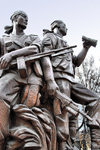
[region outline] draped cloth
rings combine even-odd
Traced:
[[[50,112],[49,112],[44,108],[40,108],[34,107],[31,109],[29,109],[26,105],[20,104],[19,105],[15,105],[13,108],[13,114],[11,122],[12,124],[11,123],[10,133],[10,137],[7,142],[7,146],[6,149],[9,150],[13,150],[17,149],[19,150],[26,149],[30,149],[30,148],[38,150],[55,150],[56,148],[56,128],[53,120],[51,116]],[[14,117],[14,121],[13,123],[13,119]]]

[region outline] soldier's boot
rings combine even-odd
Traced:
[[[91,141],[91,150],[100,150],[100,128],[96,129],[90,129]]]

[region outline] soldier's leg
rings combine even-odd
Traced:
[[[9,74],[6,74],[2,77],[0,79],[0,143],[2,148],[2,142],[3,144],[6,138],[9,134],[9,130],[10,118],[10,106],[15,104],[18,101],[20,88],[19,84],[17,80],[17,76],[16,75],[12,73],[7,73]]]
[[[69,147],[70,150],[69,136],[69,123],[68,112],[66,112],[65,108],[63,111],[62,109],[61,115],[56,116],[55,118],[56,122],[57,132],[58,143],[59,143],[58,149],[61,150],[63,149],[64,150],[67,148],[65,147]]]
[[[59,146],[59,150],[64,150],[66,149],[71,150],[72,148],[70,139],[69,128],[69,120],[68,111],[67,113],[66,109],[63,109],[61,113],[61,115],[57,116],[56,117],[56,123],[58,135],[58,140],[60,141],[59,144],[60,142]],[[63,79],[57,79],[56,81],[58,85],[61,92],[70,97],[70,86],[69,82]]]
[[[41,98],[40,91],[40,85],[36,84],[31,84],[33,85],[26,85],[24,88],[22,95],[21,103],[26,105],[28,108],[32,108],[34,106],[39,106],[40,104],[40,96]]]
[[[71,96],[74,101],[81,104],[86,105],[86,109],[88,113],[89,116],[90,114],[90,118],[91,116],[93,120],[92,122],[88,121],[88,126],[90,127],[90,131],[92,144],[91,143],[92,150],[96,149],[99,150],[100,148],[100,134],[97,133],[100,133],[100,99],[96,94],[89,90],[85,87],[80,84],[75,84],[73,85],[72,86],[72,92]]]
[[[69,114],[69,129],[71,141],[74,147],[75,139],[76,141],[76,131],[77,129],[78,117],[71,114]]]
[[[92,117],[93,121],[92,122],[88,121],[88,126],[90,127],[91,141],[91,149],[94,150],[99,150],[100,148],[100,100],[97,102],[98,103],[93,106],[92,105],[92,109],[88,108],[90,109],[87,108],[87,112],[89,110],[88,116],[89,115]]]

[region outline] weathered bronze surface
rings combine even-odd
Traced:
[[[0,41],[0,50],[1,54],[0,63],[1,72],[0,83],[0,150],[31,150],[35,149],[38,150],[56,149],[56,128],[52,117],[49,111],[45,108],[40,106],[40,96],[41,98],[40,90],[43,85],[42,80],[42,70],[39,61],[37,60],[34,62],[29,62],[29,60],[26,64],[24,58],[31,55],[35,55],[41,51],[41,42],[38,36],[32,34],[27,36],[24,32],[24,30],[27,26],[28,18],[26,14],[22,11],[17,11],[11,16],[12,26],[7,26],[5,27],[7,35],[3,36]],[[9,64],[14,61],[18,64],[16,65],[11,65]]]
[[[90,128],[92,145],[91,143],[92,150],[99,150],[100,148],[100,98],[94,93],[75,81],[74,77],[75,71],[75,67],[79,67],[84,60],[88,50],[92,46],[96,47],[97,41],[83,36],[83,48],[77,57],[73,55],[73,50],[76,46],[69,47],[67,43],[63,38],[67,33],[66,25],[61,20],[55,20],[51,25],[51,30],[44,30],[42,43],[37,35],[29,34],[31,35],[26,35],[23,31],[27,28],[28,18],[26,13],[22,11],[17,11],[12,14],[11,18],[12,26],[5,26],[5,31],[6,35],[2,36],[0,40],[0,95],[0,150],[73,150],[76,133],[76,124],[78,113],[80,113],[85,116],[88,120],[88,125]],[[76,103],[86,105],[86,111],[89,113],[79,112],[79,110]]]
[[[48,58],[44,58],[43,63],[44,63],[45,67],[44,72],[47,76],[48,77],[45,76],[47,83],[47,88],[49,95],[54,95],[54,94],[57,88],[61,93],[62,93],[72,99],[68,100],[71,102],[73,100],[75,102],[84,105],[86,105],[86,111],[87,111],[89,116],[90,116],[87,124],[90,128],[91,134],[91,142],[92,140],[91,146],[92,150],[98,149],[99,150],[100,148],[100,135],[96,134],[100,132],[100,98],[94,93],[82,85],[76,82],[74,78],[75,72],[75,67],[79,67],[85,58],[86,55],[88,51],[91,46],[96,46],[97,42],[96,40],[88,38],[84,36],[82,37],[83,43],[83,48],[79,54],[77,55],[79,56],[74,56],[73,52],[69,53],[66,53],[60,56],[55,57],[50,59]],[[73,149],[73,145],[75,140],[76,132],[76,123],[77,117],[75,111],[74,111],[70,109],[68,111],[68,106],[72,108],[69,106],[73,104],[71,103],[66,107],[62,107],[64,108],[60,109],[59,104],[61,107],[61,104],[63,102],[65,106],[64,100],[65,100],[63,96],[62,97],[62,101],[60,99],[60,104],[57,97],[54,101],[54,109],[54,113],[59,115],[55,115],[55,119],[57,130],[57,135],[59,143],[59,150],[64,149]],[[64,22],[60,20],[55,20],[51,25],[51,30],[42,30],[44,31],[43,36],[44,34],[44,38],[42,42],[43,51],[52,51],[52,49],[55,49],[64,47],[68,46],[67,42],[62,38],[67,34],[67,30],[66,26]],[[48,67],[46,64],[48,64],[45,62],[49,62],[48,65],[49,63]],[[51,75],[51,79],[50,80],[49,74]],[[56,82],[57,85],[55,85],[55,80]],[[76,109],[77,111],[77,107],[76,105]],[[49,72],[48,70],[49,67]],[[68,102],[67,100],[66,103]],[[69,111],[70,113],[67,112]]]

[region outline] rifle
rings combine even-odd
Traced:
[[[26,65],[27,63],[31,63],[37,60],[39,60],[39,59],[47,56],[54,57],[67,53],[72,53],[73,52],[72,48],[78,47],[75,45],[73,46],[71,46],[57,49],[53,49],[47,52],[43,52],[32,55],[25,56],[19,57],[15,60],[12,60],[12,61],[9,66],[13,66],[17,65],[17,67],[19,71],[21,77],[23,78],[27,77],[27,69]],[[69,49],[71,50],[68,50]]]
[[[67,111],[71,113],[71,114],[76,116],[77,115],[80,113],[82,116],[86,117],[89,121],[93,121],[93,119],[88,115],[82,111],[80,111],[76,104],[76,103],[73,102],[71,98],[70,98],[66,95],[61,93],[60,91],[56,90],[55,94],[55,98],[53,102],[55,103],[53,103],[54,111],[54,115],[58,115],[61,114],[61,110],[60,105],[63,109],[65,107]]]
[[[65,48],[54,49],[47,52],[43,52],[32,55],[24,56],[24,59],[26,63],[29,62],[34,62],[34,61],[44,57],[49,56],[53,57],[61,55],[65,53],[69,53],[73,52],[73,50],[65,51],[67,49],[71,49],[77,47],[75,44],[74,46],[64,47]],[[17,60],[11,60],[13,61],[9,64],[12,66],[13,66],[17,64]],[[59,52],[61,53],[56,53]]]

